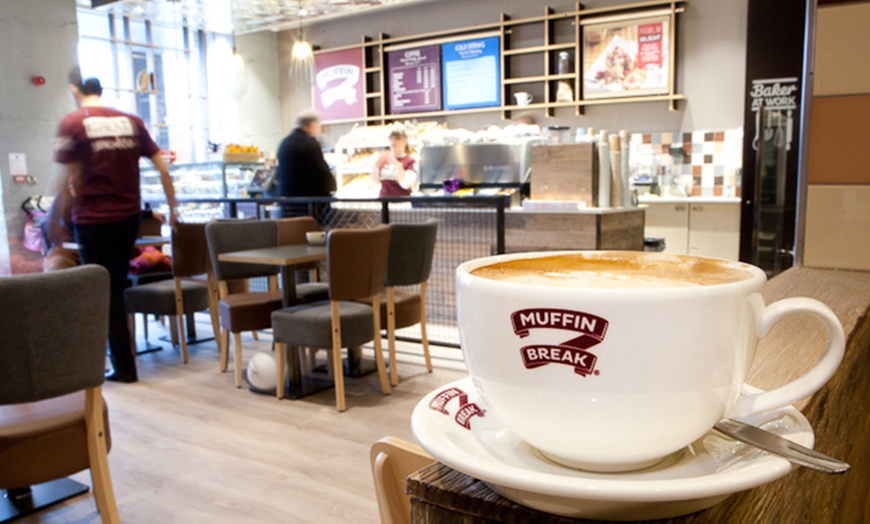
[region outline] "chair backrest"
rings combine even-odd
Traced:
[[[139,237],[148,236],[161,236],[163,223],[154,216],[143,216],[140,223],[138,234]]]
[[[206,273],[209,269],[209,254],[205,231],[206,223],[179,223],[174,226],[171,244],[173,274],[177,277],[190,277]]]
[[[398,223],[390,224],[391,232],[390,249],[385,282],[387,286],[403,286],[419,284],[428,280],[431,270],[437,234],[437,220],[430,219],[423,223],[412,224],[406,223]]]
[[[405,480],[408,475],[436,461],[417,445],[394,437],[384,437],[372,445],[370,452],[370,460],[382,524],[402,524],[410,522],[410,503],[409,498],[405,493]]]
[[[389,226],[381,225],[370,229],[334,229],[329,232],[327,239],[327,261],[329,276],[329,300],[358,300],[378,294],[385,289],[384,285],[391,233]]]
[[[319,230],[317,222],[313,217],[307,216],[299,216],[301,217],[283,218],[276,220],[278,238],[277,243],[281,246],[286,245],[303,244],[307,243],[306,233]]]
[[[221,220],[208,223],[206,227],[206,234],[212,267],[217,280],[244,279],[278,274],[278,266],[257,264],[221,262],[217,259],[221,253],[277,246],[277,227],[274,220]]]
[[[104,379],[109,310],[109,272],[101,266],[86,265],[52,272],[0,278],[0,377],[0,405],[39,401],[102,385]]]

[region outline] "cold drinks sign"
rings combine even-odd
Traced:
[[[365,118],[365,97],[364,88],[362,50],[358,48],[347,50],[315,54],[314,107],[320,114],[323,121]]]

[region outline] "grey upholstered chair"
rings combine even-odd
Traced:
[[[132,287],[125,290],[125,303],[131,326],[131,336],[135,347],[134,315],[138,313],[169,316],[175,319],[170,325],[179,340],[184,364],[188,363],[187,337],[183,319],[188,318],[188,323],[193,312],[209,309],[216,338],[218,334],[219,326],[216,314],[212,314],[213,305],[210,299],[210,288],[208,283],[202,281],[203,275],[210,274],[210,267],[205,232],[205,223],[177,223],[172,234],[171,250],[172,256],[172,279]]]
[[[93,264],[46,273],[0,278],[0,427],[0,489],[23,488],[61,478],[86,469],[90,470],[97,507],[104,522],[119,522],[107,459],[110,442],[107,410],[101,392],[104,379],[109,309],[109,273],[103,268]]]
[[[219,254],[230,252],[277,246],[277,228],[274,220],[222,220],[209,223],[206,227],[206,235],[213,269],[219,290],[219,313],[221,330],[220,347],[220,370],[226,371],[228,362],[229,334],[233,333],[234,349],[235,383],[238,388],[242,387],[242,357],[241,332],[254,331],[271,327],[271,312],[282,307],[282,295],[278,288],[277,279],[278,267],[273,265],[225,262],[219,260]],[[229,293],[229,282],[266,276],[269,281],[268,291]]]
[[[391,232],[388,226],[381,225],[371,229],[335,229],[329,232],[327,239],[327,263],[329,275],[329,300],[282,309],[272,313],[272,328],[276,345],[277,383],[278,398],[283,398],[286,364],[287,345],[315,348],[332,349],[329,361],[334,377],[338,412],[346,410],[341,354],[341,348],[357,346],[373,340],[378,371],[383,394],[390,392],[380,340],[380,318],[379,295],[383,291]],[[356,302],[373,296],[373,305]]]
[[[417,224],[397,223],[389,225],[392,231],[385,284],[386,288],[385,298],[381,303],[382,316],[386,318],[391,369],[391,385],[398,386],[398,377],[396,361],[396,345],[395,330],[420,324],[421,337],[426,367],[429,372],[433,371],[429,350],[426,320],[426,300],[427,282],[430,276],[437,235],[437,220],[431,219],[425,222]],[[403,289],[397,289],[398,286],[413,286],[419,285],[419,292]]]

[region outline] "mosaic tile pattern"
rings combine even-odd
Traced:
[[[739,128],[720,131],[634,133],[630,134],[630,148],[629,159],[632,175],[639,176],[656,174],[673,177],[676,193],[694,196],[740,196],[742,164],[743,129]]]

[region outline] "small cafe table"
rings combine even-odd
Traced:
[[[298,244],[223,253],[218,256],[219,260],[227,262],[261,264],[280,266],[282,293],[282,301],[284,308],[296,304],[295,266],[311,262],[326,260],[327,256],[326,246],[312,246],[305,244]]]
[[[733,522],[810,522],[815,523],[865,522],[870,512],[870,359],[870,272],[803,268],[793,268],[769,281],[765,294],[765,303],[793,296],[804,296],[818,299],[831,307],[842,323],[847,337],[846,353],[838,371],[820,391],[796,404],[812,425],[815,436],[815,449],[850,463],[852,470],[836,477],[799,467],[784,477],[764,485],[732,495],[720,503],[700,512],[655,522],[684,523]],[[428,524],[541,523],[589,522],[537,512],[502,497],[480,480],[437,462],[412,473],[407,480],[407,491],[411,497],[411,522]],[[815,362],[822,343],[818,327],[798,315],[782,320],[760,344],[749,383],[768,390],[806,371],[808,362]]]

